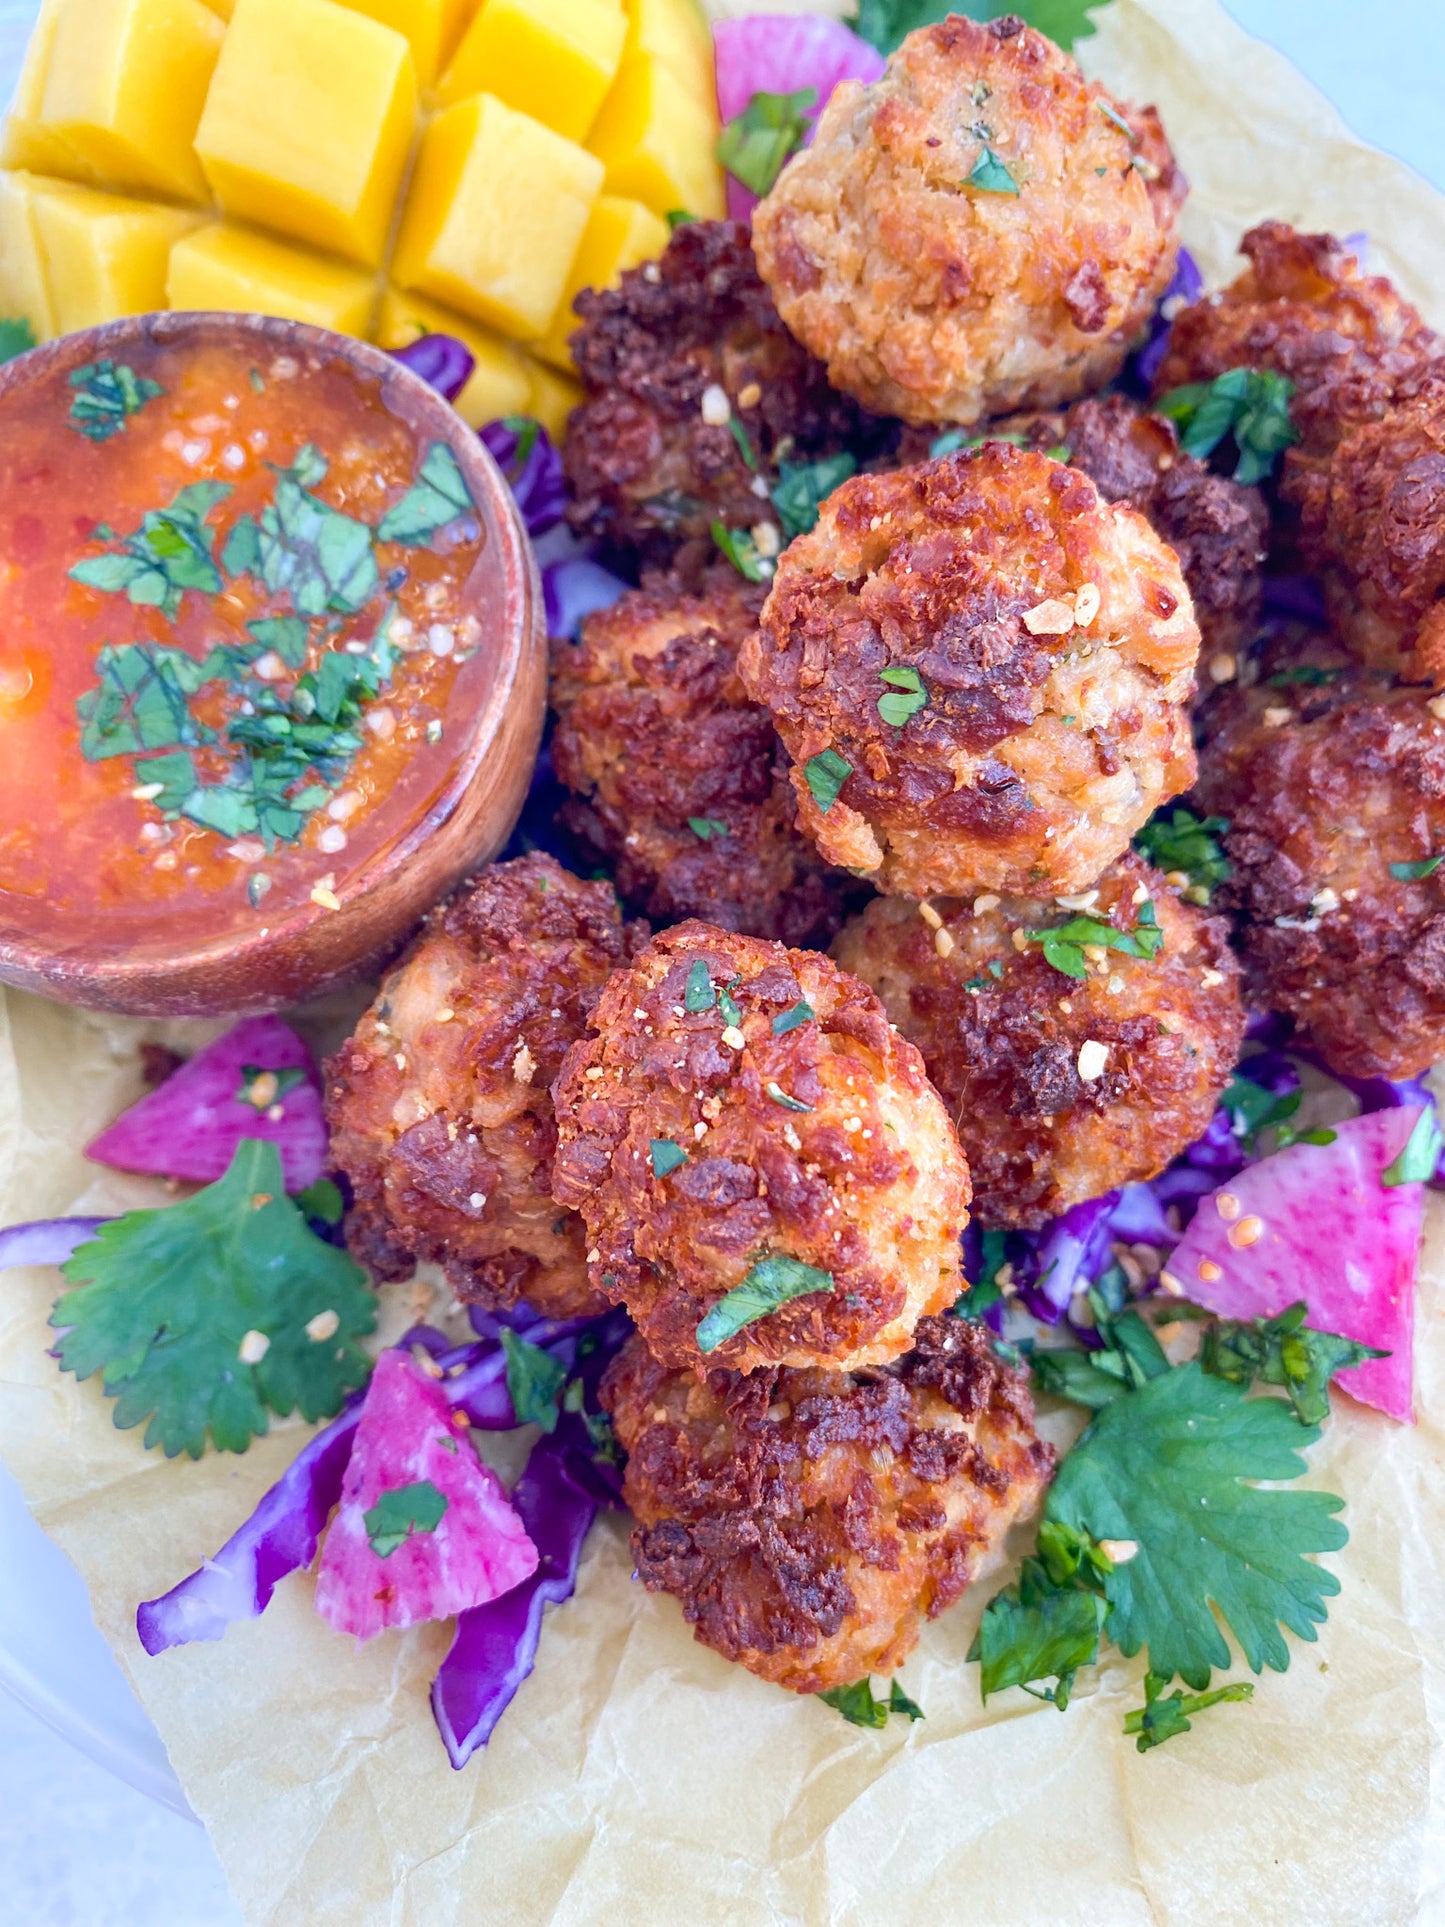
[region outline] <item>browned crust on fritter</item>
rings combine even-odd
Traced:
[[[550,695],[558,719],[551,745],[554,771],[573,796],[562,812],[568,828],[612,868],[617,888],[629,904],[659,923],[697,917],[725,928],[799,944],[825,943],[841,922],[844,876],[823,866],[798,828],[788,760],[765,709],[749,701],[735,668],[740,642],[755,629],[765,593],[725,568],[711,570],[700,593],[689,596],[675,583],[656,576],[584,622],[580,644],[554,643]],[[689,825],[690,819],[727,828],[701,837]]]
[[[915,1348],[895,1364],[857,1375],[837,1371],[768,1369],[747,1375],[715,1371],[704,1381],[659,1365],[636,1337],[611,1365],[601,1393],[628,1456],[623,1497],[638,1521],[631,1541],[638,1575],[649,1589],[674,1595],[701,1643],[792,1691],[810,1693],[896,1669],[915,1645],[923,1622],[940,1614],[997,1561],[1008,1525],[1035,1505],[1054,1468],[1055,1453],[1036,1437],[1026,1375],[999,1362],[982,1327],[947,1317],[928,1317],[917,1327]]]
[[[1193,752],[1184,704],[1190,694],[1199,636],[1177,559],[1137,513],[1106,504],[1088,477],[1040,454],[993,443],[893,473],[857,476],[832,493],[813,532],[794,541],[781,558],[758,635],[744,642],[738,668],[752,696],[767,705],[793,760],[800,823],[829,861],[854,869],[888,893],[916,896],[983,889],[1071,891],[1089,885],[1154,810],[1193,780]],[[930,700],[899,729],[879,715],[883,669],[916,669]],[[1087,625],[1065,634],[1031,633],[1025,618],[1088,587],[1100,600]],[[832,748],[852,770],[828,812],[815,802],[805,774],[808,760]]]
[[[1037,1228],[1077,1203],[1158,1173],[1204,1132],[1237,1059],[1245,1021],[1227,923],[1182,902],[1159,873],[1131,854],[1107,870],[1084,912],[1045,900],[935,900],[930,906],[942,929],[898,899],[877,899],[845,927],[835,946],[835,959],[878,991],[892,1021],[922,1052],[926,1068],[954,1118],[971,1170],[974,1216],[982,1226]],[[1137,928],[1141,890],[1152,901],[1164,944],[1152,960],[1103,948],[1086,962],[1087,979],[1073,981],[1051,966],[1037,942],[1017,948],[1013,932],[1054,928],[1081,914],[1126,932]],[[1104,1073],[1086,1082],[1079,1074],[1080,1051],[1089,1039],[1108,1048]]]
[[[831,379],[870,408],[915,422],[959,421],[1067,401],[1112,380],[1172,274],[1178,246],[1178,211],[1186,192],[1154,109],[1119,105],[1054,44],[1013,17],[982,24],[955,16],[908,35],[875,84],[842,83],[829,98],[811,146],[792,160],[753,217],[758,264],[791,330],[827,363]],[[970,174],[988,152],[1008,167],[1018,193],[989,191],[970,185]]]
[[[1428,691],[1397,685],[1323,640],[1310,648],[1294,643],[1264,661],[1264,681],[1219,692],[1205,705],[1198,806],[1233,821],[1224,845],[1236,874],[1215,893],[1222,906],[1237,913],[1251,1001],[1293,1015],[1330,1063],[1344,1073],[1413,1077],[1445,1054],[1445,876],[1396,879],[1389,865],[1419,862],[1445,850],[1445,724],[1431,711]],[[1334,676],[1326,685],[1270,686],[1268,675],[1306,665]]]
[[[654,1353],[667,1364],[704,1372],[714,1363],[742,1371],[774,1363],[859,1365],[898,1355],[920,1317],[952,1303],[961,1287],[958,1239],[967,1218],[968,1171],[948,1118],[914,1047],[895,1035],[874,995],[822,956],[691,922],[663,933],[608,985],[592,1017],[592,1033],[569,1051],[554,1091],[559,1129],[554,1193],[586,1219],[593,1281],[627,1307]],[[704,1359],[695,1340],[700,1319],[766,1254],[787,1255],[832,1274],[837,1288],[810,1293],[751,1323]],[[731,1027],[721,1007],[686,1011],[686,981],[697,962],[736,1000],[741,1024]],[[650,1151],[655,1140],[685,1148],[688,1161],[659,1178]],[[777,1035],[773,1023],[802,1000],[816,1015]],[[769,1095],[769,1085],[809,1110],[791,1110]]]
[[[664,563],[688,540],[711,548],[711,523],[750,529],[773,514],[730,427],[702,420],[703,391],[716,384],[726,392],[756,460],[771,473],[781,455],[800,462],[861,445],[878,425],[866,424],[855,404],[828,387],[825,370],[788,334],[756,269],[745,223],[702,221],[680,225],[660,259],[624,273],[617,289],[585,291],[576,301],[581,324],[570,343],[588,397],[572,416],[562,455],[573,500],[568,519],[578,533],[638,552],[644,560]]]
[[[547,855],[535,854],[487,869],[434,911],[326,1071],[332,1159],[352,1185],[354,1200],[346,1225],[349,1248],[380,1278],[405,1277],[418,1259],[437,1261],[460,1298],[495,1308],[525,1301],[550,1316],[590,1315],[607,1308],[607,1300],[588,1283],[580,1219],[554,1202],[549,1186],[557,1134],[550,1090],[568,1046],[578,1037],[610,972],[627,961],[646,936],[645,925],[622,925],[610,885],[578,881]]]

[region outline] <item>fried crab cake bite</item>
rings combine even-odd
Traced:
[[[1327,234],[1303,234],[1281,221],[1268,221],[1247,232],[1239,247],[1250,264],[1230,286],[1184,308],[1172,322],[1167,351],[1154,378],[1157,396],[1181,385],[1211,381],[1234,368],[1269,369],[1295,384],[1289,413],[1305,457],[1327,455],[1349,424],[1378,419],[1398,401],[1414,393],[1431,360],[1442,353],[1442,343],[1387,279],[1364,274],[1356,255]]]
[[[576,303],[581,322],[570,343],[587,397],[571,417],[562,455],[573,500],[568,517],[576,532],[664,565],[686,541],[712,548],[711,525],[772,531],[758,538],[766,551],[778,532],[765,478],[783,459],[803,463],[848,449],[856,453],[887,428],[864,420],[855,404],[829,387],[825,369],[786,330],[755,267],[746,223],[699,221],[679,225],[661,258],[625,272],[617,289],[584,291]]]
[[[767,705],[793,761],[800,822],[828,862],[852,869],[886,893],[916,897],[993,890],[1036,896],[1087,889],[1159,805],[1189,786],[1195,765],[1187,711],[1200,637],[1177,558],[1137,512],[1108,503],[1081,472],[1038,453],[991,441],[933,462],[844,482],[824,504],[816,527],[783,552],[757,635],[744,642],[738,665],[750,694]]]
[[[558,719],[550,744],[554,771],[572,795],[560,814],[568,829],[611,868],[618,890],[629,903],[661,923],[697,916],[721,927],[798,944],[826,942],[841,922],[845,876],[827,869],[796,825],[796,799],[788,776],[789,762],[766,710],[750,701],[737,674],[737,653],[742,640],[755,629],[765,592],[725,565],[711,570],[697,595],[657,576],[584,622],[580,644],[553,643],[550,698]]]
[[[812,144],[792,160],[752,217],[758,266],[790,330],[827,365],[831,380],[870,409],[912,422],[971,422],[1023,408],[1052,406],[1101,387],[1115,376],[1171,278],[1178,251],[1178,213],[1186,190],[1154,111],[1117,104],[1052,42],[1011,16],[984,24],[954,16],[909,34],[873,85],[843,82],[824,106]]]
[[[1258,682],[1221,689],[1205,704],[1196,807],[1231,819],[1223,844],[1234,874],[1214,889],[1215,902],[1236,914],[1250,1002],[1294,1017],[1332,1068],[1346,1075],[1416,1076],[1445,1054],[1445,874],[1434,866],[1445,850],[1445,727],[1427,690],[1397,684],[1384,673],[1361,666],[1323,639],[1265,656]]]
[[[898,1030],[921,1049],[927,1071],[955,1121],[970,1166],[974,1217],[982,1227],[1035,1229],[1082,1201],[1157,1174],[1205,1131],[1239,1054],[1244,1018],[1227,923],[1181,901],[1159,873],[1131,853],[1110,868],[1096,886],[1067,902],[989,895],[914,905],[879,897],[845,927],[834,947],[835,961],[873,987]]]
[[[623,1302],[662,1364],[702,1375],[714,1364],[744,1371],[775,1364],[852,1368],[887,1360],[906,1350],[919,1318],[951,1305],[962,1288],[959,1237],[967,1219],[969,1176],[956,1136],[915,1048],[894,1033],[876,997],[823,956],[689,922],[663,933],[609,983],[591,1018],[591,1033],[569,1051],[554,1091],[560,1133],[553,1189],[586,1220],[592,1278],[614,1301]]]
[[[607,1301],[588,1281],[581,1221],[551,1198],[550,1175],[557,1134],[549,1087],[611,972],[628,961],[645,937],[645,926],[622,924],[610,885],[578,881],[547,855],[534,854],[489,868],[432,913],[409,952],[385,979],[375,1002],[326,1069],[332,1161],[351,1184],[354,1201],[346,1223],[349,1248],[380,1278],[405,1277],[419,1259],[437,1261],[459,1298],[496,1310],[524,1300],[539,1312],[561,1318],[607,1310]]]
[[[631,1539],[637,1574],[649,1590],[675,1596],[698,1641],[773,1683],[803,1694],[896,1670],[916,1644],[921,1629],[998,1563],[1008,1526],[1032,1510],[1053,1472],[1055,1451],[1037,1438],[1026,1373],[1000,1362],[980,1325],[945,1316],[923,1318],[904,1358],[866,1371],[767,1368],[747,1375],[715,1370],[704,1380],[658,1363],[635,1337],[610,1366],[600,1394],[627,1455],[623,1497],[637,1523]]]

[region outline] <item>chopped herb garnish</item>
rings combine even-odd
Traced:
[[[308,1081],[305,1070],[295,1066],[277,1070],[270,1070],[256,1065],[242,1065],[242,1084],[235,1094],[237,1099],[263,1111],[292,1090]]]
[[[742,421],[734,414],[729,414],[728,427],[745,465],[754,473],[758,472],[758,460],[746,427]]]
[[[698,217],[684,209],[669,209],[665,217],[670,231],[675,232],[680,226],[695,222]]]
[[[1127,138],[1133,146],[1136,142],[1136,136],[1128,123],[1108,101],[1098,98],[1095,103],[1106,120]]]
[[[94,664],[97,686],[77,699],[77,714],[82,724],[81,749],[88,762],[179,745],[197,745],[211,739],[212,733],[192,717],[188,701],[201,685],[203,665],[185,651],[159,644],[141,643],[101,647]],[[138,772],[146,782],[168,780],[154,765]]]
[[[1086,1574],[1089,1583],[1080,1583],[1078,1564],[1070,1576],[1056,1583],[1042,1554],[1048,1526],[1040,1530],[1040,1554],[1024,1560],[1016,1585],[996,1595],[986,1608],[968,1658],[980,1662],[981,1698],[1018,1685],[1053,1703],[1061,1712],[1068,1707],[1077,1669],[1095,1661],[1109,1606],[1098,1587],[1110,1563],[1103,1558]],[[1032,1683],[1053,1679],[1056,1686],[1041,1691]],[[1097,1550],[1086,1540],[1090,1558],[1097,1558]]]
[[[1210,1321],[1203,1334],[1199,1361],[1205,1372],[1244,1386],[1257,1382],[1284,1388],[1301,1424],[1319,1425],[1329,1413],[1328,1386],[1337,1373],[1388,1353],[1306,1326],[1307,1305],[1302,1299],[1271,1319]]]
[[[28,319],[12,317],[0,319],[0,365],[35,347],[37,343],[33,326]]]
[[[383,1493],[375,1505],[363,1514],[363,1522],[372,1551],[381,1559],[387,1558],[412,1537],[434,1532],[448,1508],[448,1500],[431,1481],[421,1481]]]
[[[771,499],[788,537],[794,538],[810,532],[816,525],[821,504],[833,491],[857,472],[857,463],[852,455],[845,452],[803,464],[779,462],[779,479],[771,491]]]
[[[943,19],[951,12],[978,18],[991,18],[997,9],[971,0],[960,6],[957,0],[861,0],[854,25],[858,34],[885,55],[892,53],[909,32]],[[1089,11],[1100,0],[1020,0],[1010,10],[1066,51],[1095,31]],[[991,95],[987,83],[979,80],[973,88],[974,105],[982,105]]]
[[[477,509],[452,450],[443,443],[433,443],[428,449],[416,481],[397,504],[385,513],[377,530],[377,540],[415,547],[427,546],[440,530],[464,517],[475,515]]]
[[[716,146],[717,161],[735,178],[759,198],[768,194],[787,161],[804,143],[808,130],[808,112],[817,102],[816,89],[808,88],[791,93],[754,92],[743,112],[723,127]]]
[[[821,813],[826,814],[834,805],[843,786],[853,772],[853,766],[835,750],[830,747],[808,759],[804,769],[806,782],[815,803]]]
[[[980,1275],[950,1307],[953,1315],[977,1321],[991,1308],[1006,1297],[999,1275],[1007,1257],[1007,1234],[1002,1229],[988,1228],[980,1233],[981,1251]]]
[[[883,1730],[890,1714],[903,1714],[912,1722],[924,1718],[922,1710],[902,1689],[896,1680],[891,1680],[886,1697],[875,1698],[868,1677],[842,1687],[820,1691],[816,1696],[822,1702],[837,1711],[849,1724],[873,1730]]]
[[[559,1401],[568,1371],[543,1348],[519,1336],[509,1328],[502,1327],[502,1340],[506,1361],[506,1379],[508,1391],[519,1424],[536,1423],[549,1433],[558,1423]]]
[[[331,1227],[340,1225],[345,1214],[345,1201],[340,1189],[332,1179],[322,1178],[295,1195],[295,1203],[307,1218]]]
[[[205,522],[212,510],[233,492],[230,484],[206,481],[183,487],[167,508],[146,512],[140,530],[119,539],[119,547],[111,552],[82,560],[69,570],[70,578],[105,593],[124,593],[133,605],[159,608],[169,621],[177,619],[184,590],[215,594],[224,586],[213,556],[214,532]],[[114,539],[109,530],[96,531],[104,541]]]
[[[1266,680],[1266,687],[1287,687],[1294,686],[1317,687],[1326,686],[1338,679],[1343,672],[1342,668],[1331,668],[1310,664],[1303,664],[1290,667],[1270,675]]]
[[[901,727],[914,715],[929,704],[928,694],[919,671],[911,665],[888,667],[880,672],[880,679],[889,686],[888,692],[878,698],[877,706],[881,719],[890,726]]]
[[[729,528],[719,520],[714,520],[711,525],[712,539],[719,550],[746,580],[757,583],[769,580],[773,572],[773,564],[761,556],[750,530]]]
[[[1142,1753],[1191,1729],[1191,1718],[1217,1704],[1251,1701],[1254,1689],[1252,1682],[1234,1682],[1199,1694],[1187,1695],[1178,1690],[1166,1698],[1161,1696],[1169,1678],[1149,1672],[1145,1680],[1146,1706],[1127,1713],[1124,1722],[1125,1735],[1137,1735],[1137,1749]]]
[[[725,1025],[737,1027],[742,1024],[742,1011],[731,993],[732,985],[718,988],[717,997],[719,1011]],[[741,980],[734,979],[734,984]]]
[[[1123,932],[1090,916],[1079,916],[1056,928],[1024,932],[1029,942],[1041,943],[1047,961],[1057,970],[1073,979],[1082,980],[1087,977],[1086,949],[1094,947],[1114,950],[1130,956],[1151,960],[1162,950],[1163,938],[1152,903],[1146,901],[1139,909],[1135,931]]]
[[[652,1139],[650,1148],[651,1162],[654,1176],[661,1180],[687,1161],[688,1154],[682,1146],[669,1139]]]
[[[248,632],[264,649],[274,651],[286,666],[294,670],[301,669],[307,657],[310,635],[308,624],[298,617],[291,616],[258,620],[247,624]]]
[[[1020,191],[1018,183],[1008,167],[989,145],[985,144],[966,178],[966,184],[981,191],[1017,196]]]
[[[1295,384],[1273,371],[1240,367],[1229,370],[1207,383],[1187,384],[1169,391],[1154,404],[1156,411],[1174,421],[1180,430],[1180,446],[1183,453],[1206,460],[1226,438],[1232,436],[1238,454],[1233,478],[1244,484],[1257,484],[1272,474],[1284,449],[1300,438],[1290,420],[1289,407]]]
[[[765,1085],[765,1092],[773,1102],[790,1111],[797,1113],[810,1113],[813,1107],[784,1092],[778,1083],[770,1080]]]
[[[837,1289],[832,1273],[809,1265],[791,1256],[770,1253],[756,1260],[741,1282],[710,1308],[696,1328],[696,1342],[701,1353],[708,1354],[756,1320],[763,1318],[794,1298]]]
[[[966,991],[980,991],[991,987],[990,980],[996,981],[1001,980],[1004,974],[1004,964],[995,958],[985,964],[986,975],[980,974],[966,980],[963,987]]]
[[[1388,866],[1391,877],[1401,881],[1422,880],[1432,876],[1445,860],[1445,852],[1428,858],[1411,862],[1393,862]]]
[[[290,469],[278,470],[273,499],[257,519],[243,517],[234,524],[221,559],[228,576],[253,575],[273,595],[288,594],[298,615],[309,617],[358,611],[380,586],[370,528],[309,492],[327,475],[328,463],[310,443],[302,449]]]
[[[1200,818],[1185,808],[1175,808],[1168,818],[1161,812],[1145,824],[1134,839],[1134,846],[1146,860],[1165,873],[1182,872],[1189,878],[1191,899],[1207,905],[1212,887],[1234,874],[1218,840],[1229,831],[1230,820],[1219,816]]]
[[[1401,1153],[1382,1173],[1381,1182],[1387,1188],[1414,1182],[1426,1182],[1434,1177],[1445,1142],[1434,1106],[1430,1105],[1421,1112]]]
[[[1253,1150],[1262,1132],[1285,1124],[1300,1108],[1302,1094],[1298,1088],[1276,1094],[1242,1073],[1236,1073],[1219,1100],[1229,1119],[1232,1130]]]
[[[730,833],[726,823],[718,819],[702,817],[688,817],[688,826],[699,839],[706,842],[712,839],[724,837]]]
[[[814,1020],[816,1013],[810,1004],[804,999],[800,999],[785,1011],[774,1017],[772,1024],[772,1029],[775,1036],[785,1035],[792,1030]]]
[[[716,991],[705,962],[699,958],[693,962],[687,978],[684,993],[684,1009],[690,1014],[698,1014],[714,1009],[716,1002]]]
[[[69,424],[93,442],[102,443],[124,429],[128,418],[164,392],[160,384],[136,374],[130,366],[105,359],[73,371],[69,377],[69,385],[74,390],[69,415]]]

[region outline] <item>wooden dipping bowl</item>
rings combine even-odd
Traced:
[[[0,579],[13,585],[26,569],[31,610],[53,579],[59,651],[68,645],[59,613],[81,606],[90,628],[69,640],[93,664],[100,645],[161,637],[158,612],[72,586],[61,555],[40,566],[26,553],[24,522],[35,488],[5,455],[23,421],[34,438],[37,408],[69,390],[72,373],[100,362],[184,369],[173,353],[242,350],[258,370],[282,371],[296,400],[295,426],[305,441],[307,383],[335,398],[347,387],[337,363],[357,378],[357,431],[396,437],[376,406],[414,437],[418,455],[440,442],[453,454],[475,506],[481,535],[453,607],[481,625],[474,648],[459,652],[438,738],[428,736],[389,777],[340,856],[295,844],[288,887],[252,903],[244,868],[198,899],[126,903],[126,891],[59,878],[53,890],[10,887],[11,873],[0,866],[0,980],[60,1001],[113,1012],[153,1016],[240,1014],[288,1006],[373,970],[395,952],[430,907],[505,844],[527,793],[545,716],[546,621],[537,567],[509,488],[483,444],[440,396],[407,368],[372,346],[300,323],[238,314],[166,313],[121,320],[43,345],[0,368]],[[61,403],[52,440],[32,466],[57,491],[67,473],[90,478],[75,495],[75,509],[125,535],[139,525],[133,509],[94,499],[94,464],[145,421],[142,409],[98,449],[68,424]],[[7,722],[0,674],[0,864],[8,831],[29,839],[31,864],[55,810],[55,790],[27,828],[25,793],[13,783],[4,803]],[[86,782],[122,781],[82,752],[75,697],[54,697],[58,752]],[[143,852],[177,833],[138,803],[130,848]],[[183,847],[218,865],[226,837],[183,823]],[[154,507],[162,507],[190,477],[172,465],[156,484]],[[87,540],[81,519],[76,554],[90,553],[112,530]],[[251,402],[244,394],[227,401],[241,423]],[[37,650],[47,650],[43,619],[30,624]],[[239,469],[243,451],[236,443],[226,453]],[[40,662],[41,680],[48,686],[54,665]],[[186,645],[203,654],[208,637]]]

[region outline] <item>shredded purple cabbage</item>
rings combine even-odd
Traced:
[[[529,417],[506,417],[482,426],[480,438],[496,461],[510,487],[529,536],[536,538],[562,521],[568,499],[560,455],[544,428]]]
[[[1263,587],[1263,609],[1266,614],[1323,626],[1328,618],[1323,592],[1316,578],[1300,574],[1265,576]]]
[[[80,1246],[93,1239],[99,1227],[111,1220],[101,1217],[68,1217],[23,1223],[0,1229],[0,1269],[34,1265],[65,1265]]]
[[[475,357],[462,342],[446,334],[434,333],[424,335],[404,348],[391,351],[392,357],[407,367],[441,394],[448,402],[455,402],[470,379],[475,367]]]
[[[1147,341],[1134,357],[1130,371],[1129,385],[1145,395],[1149,392],[1166,353],[1172,320],[1181,308],[1195,302],[1203,292],[1203,276],[1189,249],[1181,247],[1173,277],[1164,291],[1151,322]]]

